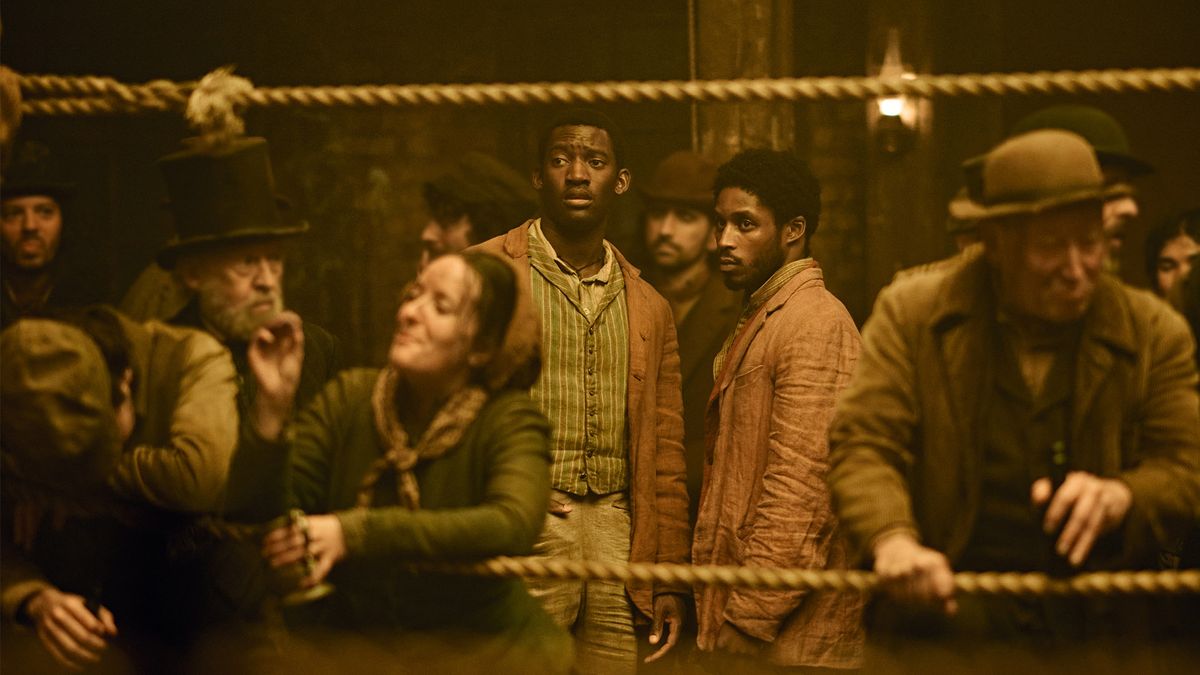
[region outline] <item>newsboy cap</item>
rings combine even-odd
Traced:
[[[968,193],[951,201],[949,208],[951,217],[963,220],[980,220],[1020,214],[1034,214],[1076,203],[1092,200],[1100,201],[1129,192],[1129,187],[1122,185],[1106,186],[1094,152],[1085,139],[1074,133],[1048,129],[1030,132],[1006,140],[984,156],[977,181],[968,181]]]
[[[121,454],[112,396],[111,377],[99,348],[85,332],[64,323],[42,319],[22,319],[0,333],[0,352],[4,373],[0,383],[0,448],[5,473],[27,482],[61,491],[103,484]]]

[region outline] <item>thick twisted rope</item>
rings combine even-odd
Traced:
[[[533,105],[544,104],[688,101],[711,102],[857,100],[896,95],[936,97],[1102,93],[1200,92],[1200,68],[1175,69],[1102,70],[997,74],[925,75],[911,79],[864,77],[795,78],[691,81],[345,86],[309,87],[260,87],[247,92],[241,104],[256,107],[306,106],[313,107],[364,107],[442,105]],[[84,115],[121,114],[182,109],[195,84],[161,81],[133,86],[102,77],[66,77],[50,75],[26,75],[21,77],[25,115]]]
[[[499,557],[476,563],[434,563],[414,565],[420,571],[476,576],[572,580],[615,581],[625,583],[688,585],[712,585],[755,589],[870,592],[878,585],[876,574],[853,570],[839,571],[725,566],[693,566],[678,564],[618,563],[553,559]],[[1044,574],[999,572],[961,572],[954,575],[957,592],[975,594],[1041,596],[1046,595],[1111,595],[1200,593],[1200,570],[1181,571],[1093,572],[1067,578],[1053,578]]]

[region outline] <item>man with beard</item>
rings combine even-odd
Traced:
[[[1140,671],[1125,658],[1153,626],[1150,598],[955,596],[953,570],[1070,573],[1075,570],[1157,569],[1161,551],[1172,549],[1191,523],[1197,502],[1200,413],[1192,339],[1183,320],[1160,300],[1101,272],[1108,249],[1102,216],[1104,204],[1128,188],[1108,184],[1086,139],[1062,130],[1039,130],[1007,140],[985,156],[980,182],[950,207],[954,216],[976,220],[983,245],[923,273],[906,276],[882,291],[864,330],[863,357],[840,403],[831,430],[832,453],[829,481],[840,520],[859,555],[874,566],[883,594],[875,598],[870,629],[895,650],[926,649],[942,662],[928,669],[949,672],[972,669],[989,656],[1004,655],[1007,670],[1040,672],[1078,666],[1081,647],[1102,650],[1089,663],[1122,663],[1122,670]]]
[[[825,486],[828,457],[827,431],[837,397],[849,381],[859,354],[859,333],[845,308],[824,286],[822,273],[810,255],[810,242],[820,223],[820,186],[805,162],[787,152],[747,149],[719,168],[715,181],[719,268],[727,286],[744,294],[743,311],[714,362],[715,384],[706,415],[708,462],[693,547],[695,564],[845,570],[849,558]],[[774,668],[843,669],[859,667],[862,657],[861,599],[858,594],[723,588],[709,585],[697,592],[698,646],[714,653],[714,664],[724,672],[745,672],[747,657],[763,658]]]
[[[283,311],[284,241],[308,230],[307,222],[284,221],[286,202],[275,194],[266,140],[250,136],[213,147],[196,143],[159,161],[169,196],[169,206],[178,235],[159,252],[157,260],[164,269],[172,270],[181,284],[191,292],[193,298],[169,323],[208,331],[229,349],[239,376],[239,412],[244,412],[254,399],[254,377],[249,377],[246,355],[247,342],[256,329]],[[336,341],[328,332],[309,322],[304,322],[305,358],[296,404],[301,409],[337,371],[339,358]]]
[[[559,116],[542,135],[532,184],[541,196],[541,216],[479,246],[514,259],[524,270],[542,321],[544,368],[530,395],[553,424],[552,502],[536,555],[620,562],[687,562],[689,537],[677,342],[669,306],[604,237],[615,198],[629,190],[631,178],[618,129],[607,116],[592,110],[573,110]],[[634,621],[652,620],[650,643],[661,647],[648,660],[657,660],[678,642],[687,585],[596,582],[538,582],[528,584],[551,615],[575,635],[578,673],[633,673],[638,665]]]
[[[0,298],[0,328],[6,327],[22,316],[40,315],[53,308],[85,305],[100,299],[95,288],[67,277],[61,254],[64,240],[64,208],[74,191],[74,187],[62,180],[45,147],[28,141],[20,146],[5,173],[0,189],[2,193],[0,229],[0,278],[3,294]]]
[[[705,157],[689,151],[678,151],[665,158],[656,168],[648,186],[640,191],[647,205],[643,217],[644,235],[650,263],[646,276],[670,304],[678,335],[683,398],[684,442],[687,471],[690,522],[694,523],[699,502],[704,462],[704,413],[713,384],[712,362],[735,323],[740,307],[739,294],[727,288],[714,268],[715,237],[712,188],[717,166]]]
[[[275,193],[266,140],[249,136],[215,145],[193,139],[187,148],[160,160],[177,235],[157,256],[160,266],[173,272],[193,298],[169,323],[207,331],[228,349],[238,375],[237,408],[243,421],[255,399],[256,380],[249,371],[246,345],[257,328],[283,312],[284,241],[307,231],[307,223],[286,220],[280,204],[287,205]],[[261,607],[267,591],[256,544],[197,532],[189,550],[194,552],[177,560],[184,573],[208,580],[192,599],[203,623],[228,629],[233,635],[255,641],[263,626]],[[298,411],[338,372],[337,346],[333,337],[315,324],[303,322],[305,353],[296,400]],[[255,486],[239,484],[240,462],[253,460],[238,454],[231,465],[224,515],[239,520],[263,515],[246,513],[234,497],[253,493]]]

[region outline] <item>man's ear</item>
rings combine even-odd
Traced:
[[[805,235],[806,231],[806,219],[802,216],[797,216],[788,222],[785,226],[783,232],[785,245],[790,246],[795,244],[801,240]]]
[[[540,168],[538,169],[534,169],[531,173],[531,183],[534,189],[539,191],[543,188],[543,183],[542,176]]]
[[[190,291],[195,292],[199,289],[200,283],[200,275],[198,272],[198,261],[194,258],[189,257],[177,261],[173,274],[178,281],[186,288]]]
[[[629,190],[632,184],[632,175],[628,169],[620,169],[618,173],[618,179],[614,191],[618,195],[622,194]]]
[[[714,223],[710,225],[705,245],[705,250],[710,253],[714,253],[718,250],[717,229]]]

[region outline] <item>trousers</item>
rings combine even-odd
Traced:
[[[583,674],[635,673],[637,668],[637,647],[633,621],[633,609],[621,582],[584,581],[528,580],[528,588],[555,621],[574,635],[576,651],[576,672]],[[552,512],[548,514],[541,537],[534,550],[534,556],[621,562],[628,562],[630,551],[631,514],[627,492],[580,496],[556,490],[552,494]]]

